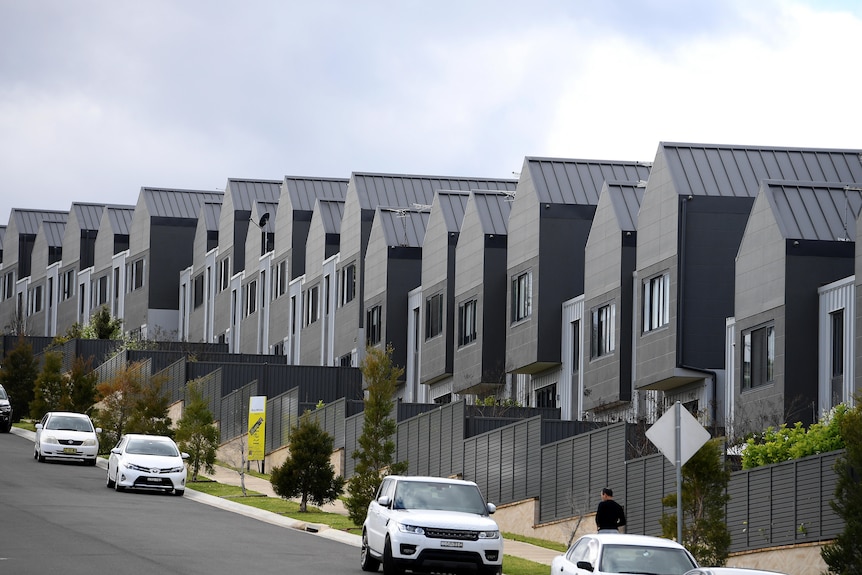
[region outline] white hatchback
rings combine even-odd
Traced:
[[[695,559],[683,546],[672,540],[656,537],[643,535],[600,532],[583,536],[573,543],[566,553],[553,558],[550,571],[552,575],[562,574],[575,575],[607,575],[625,573],[660,573],[666,575],[681,575],[698,567]]]
[[[489,515],[495,511],[495,506],[485,502],[477,485],[469,481],[426,477],[389,476],[384,478],[374,500],[370,503],[363,526],[361,554],[361,567],[363,571],[376,571],[381,564],[386,575],[403,573],[407,569],[417,572],[446,572],[466,570],[481,575],[500,575],[503,556],[503,540],[496,523]]]
[[[184,460],[190,456],[186,453],[181,451],[170,437],[140,434],[127,434],[122,437],[116,446],[112,449],[108,460],[106,486],[121,491],[127,488],[171,492],[175,495],[180,496],[184,495],[187,472]]]
[[[91,420],[86,414],[60,411],[46,413],[36,426],[34,449],[34,458],[43,463],[47,458],[73,460],[81,461],[87,465],[95,466],[99,447],[97,434],[102,432],[100,428],[94,428]]]

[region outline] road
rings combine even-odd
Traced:
[[[32,442],[13,434],[0,434],[0,573],[12,575],[84,575],[157,573],[161,575],[232,575],[249,572],[259,575],[331,575],[359,573],[358,548],[308,533],[267,523],[197,502],[189,498],[153,493],[129,492],[119,493],[105,487],[105,470],[66,462],[38,463],[32,458]]]

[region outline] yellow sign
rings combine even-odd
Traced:
[[[254,396],[250,398],[248,425],[248,461],[260,461],[265,459],[265,434],[266,412],[266,396]]]

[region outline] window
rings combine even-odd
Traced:
[[[366,337],[368,345],[375,345],[380,343],[382,335],[382,309],[380,305],[376,305],[367,311],[367,337]]]
[[[96,293],[96,307],[106,304],[108,300],[108,276],[102,276],[97,280]]]
[[[193,280],[193,307],[196,309],[200,307],[203,303],[204,299],[204,276],[202,272],[196,276]]]
[[[28,315],[32,315],[41,311],[42,311],[42,286],[40,285],[29,290],[28,295]]]
[[[230,280],[230,258],[226,257],[219,262],[219,291],[222,291],[228,288]]]
[[[556,408],[556,383],[542,388],[537,389],[535,393],[536,397],[535,407],[543,407]]]
[[[343,306],[352,301],[355,297],[355,264],[352,263],[342,268],[340,272],[339,279],[339,307]]]
[[[613,353],[615,349],[615,304],[612,303],[601,306],[593,310],[591,316],[591,358],[598,358]]]
[[[15,272],[13,271],[8,273],[4,276],[3,289],[3,300],[11,299],[14,293],[15,279]]]
[[[330,304],[331,296],[330,298],[331,286],[331,276],[327,274],[324,278],[323,299],[324,297],[323,303],[324,311],[323,313],[324,317],[329,317],[330,313]]]
[[[257,309],[257,281],[253,280],[246,285],[245,296],[246,305],[245,312],[246,316],[256,313]]]
[[[341,367],[351,367],[352,361],[352,354],[348,353],[341,356],[337,361],[337,365]]]
[[[744,332],[742,336],[742,355],[742,385],[743,389],[749,389],[771,383],[774,378],[775,344],[775,334],[773,324]]]
[[[426,299],[425,310],[426,340],[441,334],[443,326],[443,294],[436,294]]]
[[[272,290],[274,299],[278,298],[286,293],[287,279],[287,260],[282,260],[275,268],[273,278],[273,283]]]
[[[303,293],[303,326],[307,326],[315,322],[319,319],[319,285],[315,285]]]
[[[141,288],[144,283],[144,259],[142,258],[136,260],[130,264],[127,264],[127,277],[128,285],[130,286],[128,291],[134,291]]]
[[[113,288],[114,295],[114,299],[118,299],[120,294],[120,268],[113,268],[113,274],[114,284]]]
[[[666,326],[669,322],[669,305],[670,277],[668,273],[651,278],[644,282],[643,287],[643,331],[648,332]]]
[[[844,308],[830,313],[831,335],[831,339],[830,343],[831,349],[831,368],[830,372],[831,376],[831,407],[840,404],[844,399]]]
[[[459,320],[458,345],[463,346],[473,342],[477,339],[476,323],[477,309],[477,300],[471,300],[465,302],[459,306]]]
[[[580,325],[580,320],[577,320],[572,323],[572,359],[571,357],[572,373],[574,374],[580,371],[581,356],[580,339],[581,326]]]
[[[528,318],[531,314],[532,284],[532,276],[531,272],[526,272],[519,275],[512,280],[512,308],[511,312],[512,322],[517,322]]]
[[[296,296],[292,296],[290,300],[291,309],[290,314],[290,335],[295,336],[297,332],[297,324],[299,320],[297,311],[297,301]]]
[[[75,273],[74,269],[70,269],[63,274],[62,281],[62,300],[64,301],[70,299],[74,295],[75,277]]]

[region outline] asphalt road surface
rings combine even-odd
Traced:
[[[180,575],[222,575],[253,574],[306,575],[359,574],[358,548],[308,533],[271,524],[196,502],[186,497],[143,492],[118,492],[106,488],[104,469],[63,462],[39,463],[33,459],[33,444],[25,438],[12,434],[0,434],[0,575],[123,575],[127,574]]]

